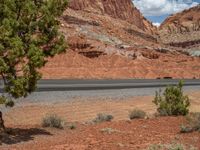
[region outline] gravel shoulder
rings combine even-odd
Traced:
[[[17,105],[23,105],[27,103],[46,103],[48,104],[53,103],[68,102],[73,101],[79,99],[97,100],[101,99],[106,100],[125,100],[129,99],[133,97],[144,96],[153,96],[155,95],[155,91],[162,90],[164,90],[164,88],[136,88],[132,89],[125,89],[105,90],[95,90],[75,91],[61,91],[41,92],[37,92],[33,93],[26,98],[21,99],[17,101]],[[200,91],[200,86],[188,86],[184,87],[185,92],[191,92]]]

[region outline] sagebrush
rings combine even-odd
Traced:
[[[134,119],[144,119],[146,117],[146,113],[142,110],[138,109],[135,109],[129,113],[129,117],[131,120]]]
[[[42,126],[45,127],[49,127],[63,129],[64,127],[64,123],[65,123],[62,118],[55,114],[49,114],[45,116],[42,121]]]
[[[113,120],[115,118],[113,116],[109,114],[99,113],[99,115],[98,113],[96,117],[93,121],[93,122],[98,123],[109,121]]]

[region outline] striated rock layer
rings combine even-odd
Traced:
[[[172,46],[181,47],[186,48],[194,46],[199,46],[200,42],[200,5],[194,7],[189,9],[173,15],[169,17],[161,24],[160,28],[160,32],[161,38],[163,42],[171,45]]]
[[[200,10],[200,5],[198,5],[194,7],[187,10],[185,10],[179,13],[173,15],[169,17],[161,24],[160,29],[164,29],[168,31],[169,32],[174,33],[172,32],[180,33],[192,31],[199,31],[200,29],[200,14],[199,16]]]
[[[147,31],[152,32],[152,30],[155,30],[155,27],[152,25],[153,24],[143,17],[139,10],[135,7],[131,1],[132,0],[70,0],[69,5],[69,7],[75,10],[83,10],[98,13],[104,15],[102,14],[106,14],[117,19],[120,19],[125,20],[136,25],[136,26],[144,31]]]

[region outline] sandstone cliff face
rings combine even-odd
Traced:
[[[200,43],[200,5],[197,6],[173,15],[169,17],[161,24],[160,29],[160,34],[162,39],[164,43],[169,43],[173,46],[184,47],[188,47]]]
[[[97,13],[101,14],[105,14],[111,16],[111,17],[124,20],[134,24],[135,25],[144,31],[154,32],[155,28],[152,24],[152,23],[145,19],[140,12],[133,4],[131,0],[70,0],[69,3],[69,7],[75,10],[83,10]]]
[[[169,17],[161,24],[160,29],[163,30],[168,30],[168,32],[173,33],[173,32],[180,33],[194,31],[199,31],[200,29],[200,5],[197,6],[192,8],[191,8],[180,13],[178,13]]]

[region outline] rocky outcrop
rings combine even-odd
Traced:
[[[181,33],[195,31],[199,31],[200,29],[200,5],[197,6],[173,15],[169,17],[161,24],[160,29],[162,30],[166,30],[170,33]]]
[[[194,41],[189,41],[174,43],[176,42],[171,42],[170,45],[171,46],[177,47],[188,48],[192,46],[197,45],[197,47],[200,43],[200,40],[192,40]]]
[[[167,44],[179,46],[177,47],[187,47],[192,45],[199,44],[199,42],[196,42],[200,40],[200,5],[194,7],[189,9],[173,15],[167,18],[161,25],[159,30],[162,41]]]
[[[153,32],[156,28],[152,25],[152,23],[145,19],[140,12],[133,4],[131,0],[70,0],[69,3],[69,7],[75,10],[83,10],[94,13],[94,12],[97,13],[105,15],[108,15],[114,18],[121,19],[129,22],[135,25],[139,28],[145,31]]]

